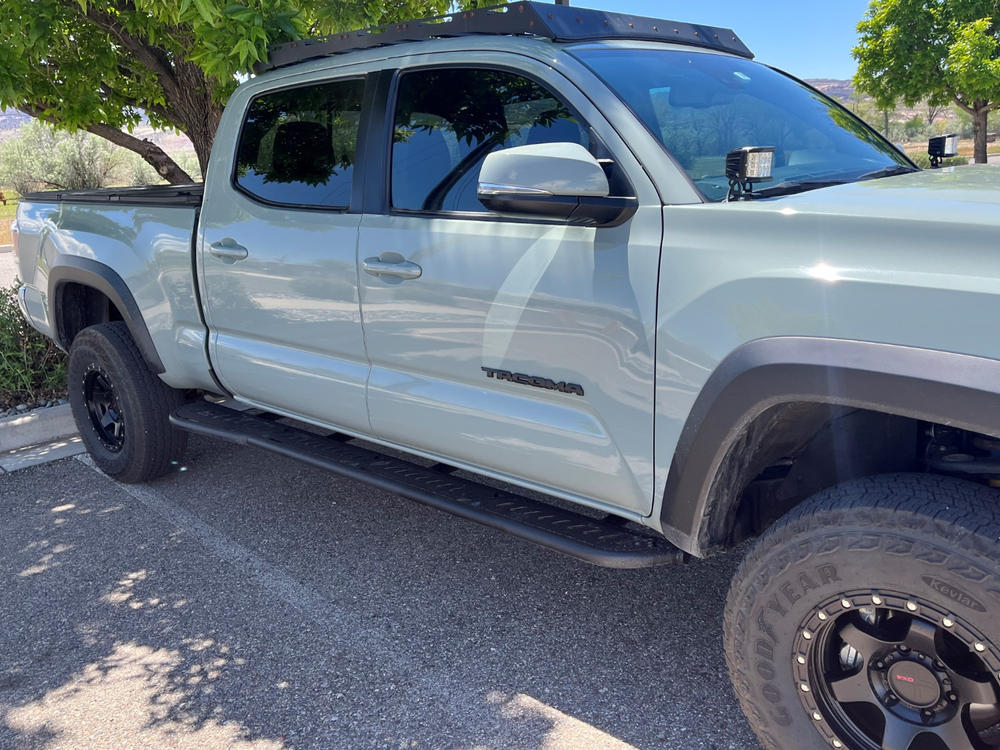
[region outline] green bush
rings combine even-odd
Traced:
[[[17,298],[18,284],[0,290],[0,410],[5,410],[22,403],[33,405],[40,401],[66,397],[66,355],[57,348],[53,342],[33,329],[21,314]]]
[[[925,153],[916,152],[918,153],[908,153],[907,156],[919,167],[923,169],[930,169],[930,157]],[[969,161],[968,157],[959,156],[947,158],[942,161],[942,166],[957,166],[968,165]]]

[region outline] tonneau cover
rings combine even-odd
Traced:
[[[22,196],[22,200],[33,202],[110,203],[174,206],[201,206],[204,192],[203,182],[183,185],[171,185],[80,190],[62,190],[31,193]]]

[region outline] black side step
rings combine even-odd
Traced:
[[[663,538],[629,531],[616,520],[598,520],[570,511],[442,472],[440,465],[427,468],[371,450],[207,402],[194,402],[180,407],[170,417],[171,423],[182,429],[270,450],[413,499],[439,509],[507,532],[549,548],[596,565],[614,568],[642,568],[672,564],[683,561],[685,554]]]

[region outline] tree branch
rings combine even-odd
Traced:
[[[139,63],[155,74],[163,87],[169,91],[177,91],[178,83],[167,52],[134,35],[126,29],[110,14],[97,10],[93,4],[88,4],[86,12],[82,12],[78,4],[72,0],[63,0],[64,6],[82,14],[90,22],[116,39],[121,45],[135,56]]]
[[[171,184],[181,184],[194,182],[190,175],[185,171],[157,145],[148,139],[141,139],[104,123],[97,123],[86,126],[86,130],[91,133],[138,154]],[[41,120],[58,125],[56,119],[46,115],[44,109],[25,104],[18,107],[23,112]]]
[[[148,163],[156,169],[157,173],[172,184],[178,184],[189,183],[195,181],[158,146],[148,139],[141,139],[104,123],[88,125],[86,129],[90,132],[138,154]]]

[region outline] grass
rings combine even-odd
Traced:
[[[0,187],[0,192],[4,193],[7,199],[7,205],[0,204],[0,245],[10,244],[11,240],[10,233],[10,223],[15,217],[19,196],[11,190],[6,190]]]
[[[0,288],[0,410],[5,410],[22,403],[31,406],[45,400],[63,398],[66,394],[66,355],[56,347],[54,343],[33,329],[22,316],[17,299],[17,284],[7,288]]]

